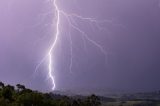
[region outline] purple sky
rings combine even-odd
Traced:
[[[87,17],[94,17],[99,20],[112,20],[112,22],[104,23],[100,24],[107,29],[100,31],[94,26],[90,27],[88,23],[77,20],[78,26],[84,30],[89,36],[92,39],[104,47],[108,54],[105,58],[104,54],[99,49],[86,40],[85,39],[86,47],[84,49],[84,43],[80,34],[71,28],[71,34],[73,42],[73,60],[72,75],[69,71],[70,57],[70,45],[68,33],[69,29],[65,17],[61,17],[61,32],[55,53],[55,72],[54,72],[57,88],[58,89],[72,89],[81,88],[113,89],[129,91],[145,91],[160,90],[159,80],[160,82],[160,9],[158,0],[67,0],[59,0],[58,4],[61,9],[68,13],[75,13]],[[52,13],[52,8],[50,4],[44,0],[1,0],[0,3],[0,80],[7,83],[12,84],[22,83],[31,88],[43,91],[51,90],[51,85],[49,79],[47,79],[47,60],[40,67],[38,73],[33,74],[36,66],[41,60],[47,52],[49,46],[50,46],[53,36],[54,28],[51,26],[52,18],[54,18],[54,13]]]

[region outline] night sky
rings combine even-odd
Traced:
[[[127,91],[152,91],[160,89],[159,80],[160,82],[160,4],[158,0],[57,0],[59,8],[67,13],[75,13],[85,17],[95,18],[98,20],[109,20],[105,23],[100,23],[100,26],[104,28],[103,30],[99,30],[93,23],[92,26],[89,22],[76,19],[75,20],[79,27],[88,34],[89,38],[95,41],[103,47],[106,51],[108,55],[105,55],[95,46],[87,40],[82,38],[81,34],[68,26],[67,20],[62,14],[61,18],[60,29],[60,34],[53,58],[55,70],[54,73],[57,90],[68,89],[66,90],[73,89],[111,89]],[[55,17],[52,4],[46,0],[0,0],[0,81],[13,85],[20,83],[25,85],[30,88],[42,91],[51,91],[51,81],[47,77],[47,59],[42,63],[36,73],[35,72],[36,67],[44,57],[46,55],[51,44],[54,39],[55,28],[53,26],[52,22]],[[72,72],[70,72],[70,61],[71,57],[70,48],[71,46],[69,36],[69,29],[71,34],[73,50],[72,57],[73,57]]]

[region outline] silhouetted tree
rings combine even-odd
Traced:
[[[4,86],[4,83],[0,82],[0,88],[4,88],[5,84]]]
[[[14,86],[9,85],[5,86],[8,87],[10,90],[14,91]]]
[[[94,95],[89,96],[86,101],[86,105],[89,106],[100,106],[101,104],[99,97],[93,94]]]
[[[7,87],[4,87],[2,91],[2,95],[5,99],[12,100],[13,91],[12,88],[9,87],[9,86],[5,86]]]
[[[16,85],[18,89],[18,91],[22,91],[26,89],[24,85],[18,84]]]

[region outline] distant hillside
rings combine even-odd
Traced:
[[[97,88],[86,88],[88,89],[84,88],[75,88],[73,89],[68,89],[70,90],[65,89],[61,89],[61,90],[54,91],[54,93],[57,93],[71,96],[74,95],[80,95],[87,96],[91,94],[95,94],[101,96],[109,97],[110,96],[116,95],[120,95],[124,93],[124,91],[114,89],[108,88],[101,89]]]

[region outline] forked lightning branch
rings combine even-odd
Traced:
[[[80,34],[83,39],[87,41],[93,45],[98,48],[101,53],[106,56],[107,54],[106,50],[104,49],[102,45],[98,44],[95,40],[91,39],[87,33],[80,28],[78,26],[78,22],[76,21],[86,22],[90,23],[96,27],[98,31],[99,30],[105,29],[100,25],[103,23],[113,23],[109,20],[98,20],[93,18],[87,17],[82,16],[75,13],[68,13],[60,9],[57,4],[58,0],[51,0],[48,2],[52,3],[53,8],[54,10],[52,11],[56,14],[55,15],[53,19],[55,26],[54,24],[55,33],[53,33],[53,41],[49,49],[47,56],[46,55],[45,60],[47,57],[48,63],[48,76],[52,83],[52,90],[55,90],[56,88],[55,78],[54,73],[56,69],[55,70],[54,65],[53,63],[57,62],[56,61],[54,57],[54,53],[56,46],[58,40],[60,40],[59,37],[61,33],[60,30],[60,26],[64,26],[62,25],[61,24],[61,19],[66,19],[68,24],[70,28],[71,29],[76,31]],[[69,33],[68,37],[70,38],[70,45],[71,43],[70,52],[71,56],[70,60],[70,64],[69,68],[71,72],[72,69],[72,65],[73,65],[72,61],[72,57],[73,51],[72,46],[73,44],[71,34],[72,33],[68,32]],[[41,63],[36,67],[36,71],[37,70]],[[64,18],[61,18],[62,17]]]

